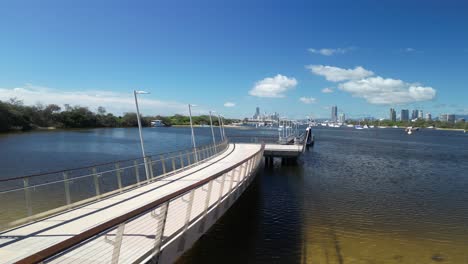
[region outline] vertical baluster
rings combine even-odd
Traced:
[[[175,161],[175,157],[172,157],[172,170],[175,171],[176,169]]]
[[[28,217],[32,216],[32,212],[31,195],[29,185],[29,177],[25,177],[24,179],[23,177],[23,181],[25,196],[25,204]]]
[[[111,264],[118,264],[119,262],[120,254],[122,243],[124,232],[125,227],[125,223],[122,223],[118,226],[115,238],[115,240],[113,243],[113,250],[112,255]]]
[[[139,168],[138,162],[136,159],[134,162],[135,171],[136,181],[138,185],[140,185],[140,181]]]
[[[217,203],[218,205],[221,202],[223,190],[226,176],[226,172],[221,178],[221,184],[220,188],[219,195]]]
[[[163,174],[166,174],[166,167],[165,160],[163,155],[161,155],[160,158],[162,166],[162,170]]]
[[[205,205],[203,213],[204,216],[206,216],[209,206],[210,202],[212,189],[213,183],[214,180],[211,180],[208,184],[207,196],[205,201]]]
[[[169,202],[167,202],[161,205],[161,209],[158,215],[157,216],[157,228],[155,237],[154,250],[153,256],[156,256],[156,260],[155,263],[158,263],[157,259],[159,256],[159,254],[163,245],[163,237],[166,224],[168,210]]]
[[[100,193],[99,178],[98,180],[99,176],[100,175],[98,175],[96,167],[93,167],[92,170],[94,182],[96,196],[100,197]]]
[[[182,168],[186,167],[184,165],[183,156],[181,152],[179,152],[179,155],[181,167]]]
[[[190,166],[191,165],[191,161],[190,157],[191,153],[190,151],[187,151],[186,158],[187,156],[187,163],[188,161],[187,165]]]
[[[190,221],[193,204],[194,197],[195,191],[195,189],[192,189],[190,192],[189,197],[186,214],[184,227],[184,231],[182,232],[185,232],[188,228]]]
[[[148,165],[149,167],[150,179],[153,179],[155,177],[153,171],[153,166],[152,162],[151,157],[147,157]]]
[[[121,175],[120,164],[118,163],[116,163],[115,166],[117,179],[118,187],[121,193],[122,189],[122,182]]]
[[[64,184],[65,194],[66,202],[67,206],[70,206],[71,202],[70,189],[70,183],[68,178],[68,174],[67,172],[63,172]]]

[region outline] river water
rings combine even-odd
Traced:
[[[303,155],[296,165],[281,165],[279,160],[269,169],[261,168],[257,177],[251,186],[224,216],[180,259],[180,263],[426,263],[468,263],[468,135],[460,132],[424,130],[408,136],[400,129],[379,129],[357,130],[345,128],[316,128],[314,132],[316,139],[316,145]],[[93,129],[94,130],[58,131],[0,135],[0,178],[81,166],[118,159],[140,156],[137,129]],[[146,128],[144,132],[147,151],[153,153],[160,153],[190,147],[190,130],[186,128]],[[228,129],[227,136],[276,135],[275,131]],[[210,143],[211,138],[209,128],[196,128],[198,144]]]

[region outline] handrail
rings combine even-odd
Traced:
[[[74,171],[85,169],[89,169],[95,167],[108,165],[125,162],[143,160],[144,158],[142,157],[135,157],[137,158],[133,158],[113,161],[102,163],[98,163],[81,167],[66,169],[56,171],[52,171],[20,176],[3,179],[0,179],[0,182],[4,182],[23,179],[26,178],[32,178],[40,176],[44,176],[48,175]],[[150,158],[156,156],[167,155],[183,151],[185,150],[176,150],[174,151],[157,154],[147,155],[146,154],[145,158]],[[205,144],[207,145],[198,146],[196,149],[198,150],[202,148],[202,147],[214,145],[212,144]],[[222,145],[222,144],[227,142],[227,140],[218,143],[216,146]],[[191,151],[194,148],[190,148]],[[184,149],[187,150],[189,149]],[[154,160],[157,161],[159,160]]]
[[[67,239],[54,245],[33,254],[16,262],[19,263],[34,263],[39,262],[58,254],[84,241],[100,234],[127,221],[149,212],[154,209],[175,198],[186,194],[190,191],[195,189],[215,179],[236,168],[240,165],[258,155],[264,150],[264,144],[262,144],[260,150],[259,150],[250,156],[235,164],[211,176],[165,196],[125,214],[113,219],[97,225],[92,228],[87,230],[80,234]]]
[[[135,160],[132,164],[110,163],[114,167],[87,167],[73,171],[67,170],[57,173],[49,173],[45,180],[40,182],[31,182],[28,177],[21,177],[14,179],[17,181],[9,185],[5,184],[0,190],[0,198],[6,202],[13,201],[17,204],[24,201],[24,209],[23,213],[6,214],[0,222],[0,231],[26,223],[89,203],[142,185],[147,184],[166,176],[185,170],[203,162],[208,159],[218,155],[226,150],[228,145],[228,141],[223,141],[215,145],[211,144],[200,146],[195,150],[187,151],[179,151],[177,155],[160,154],[161,158],[153,160],[149,159],[139,161]],[[41,202],[41,198],[51,195],[49,190],[53,190],[56,199],[54,203],[48,204]],[[144,174],[141,170],[145,166],[149,166],[149,175]],[[81,184],[81,188],[74,187],[76,183]],[[198,160],[194,159],[195,155],[200,155]]]

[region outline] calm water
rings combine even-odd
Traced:
[[[339,129],[315,129],[316,145],[301,157],[296,166],[281,166],[278,162],[273,169],[261,169],[257,179],[238,201],[206,235],[181,259],[181,263],[430,263],[468,263],[468,135],[459,132],[441,131],[421,131],[411,136],[406,135],[400,129],[373,129],[367,130]],[[0,177],[8,177],[48,170],[74,167],[118,159],[134,157],[140,155],[136,129],[99,129],[70,132],[49,132],[0,135]],[[166,129],[145,129],[144,134],[148,151],[155,153],[190,147],[190,131],[186,128],[170,128]],[[244,130],[227,130],[227,135],[277,134],[273,131]],[[210,142],[210,131],[204,127],[196,130],[200,144]]]

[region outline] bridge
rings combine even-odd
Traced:
[[[287,146],[269,143],[231,143],[224,141],[218,144],[203,146],[187,151],[174,152],[156,156],[148,156],[144,159],[125,160],[82,168],[1,180],[0,199],[2,210],[0,220],[0,263],[73,263],[77,262],[128,263],[172,263],[182,254],[223,215],[249,185],[255,175],[263,156],[267,155],[299,155],[306,145],[293,145]]]

